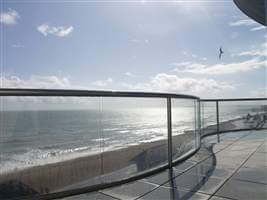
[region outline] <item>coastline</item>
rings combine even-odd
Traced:
[[[20,189],[23,195],[52,193],[53,192],[93,185],[104,182],[108,182],[124,178],[155,167],[167,163],[168,158],[167,151],[167,138],[163,140],[154,141],[127,146],[119,149],[111,150],[97,154],[89,155],[44,165],[30,167],[25,169],[20,169],[5,173],[0,174],[0,198],[3,191],[15,192]],[[177,158],[190,149],[194,144],[194,131],[185,131],[185,134],[177,135],[173,136],[173,157]],[[220,123],[220,130],[233,130],[237,128],[246,128],[251,125],[246,123],[244,118],[239,118]],[[211,125],[203,129],[206,134],[215,130],[216,130],[216,125]]]
[[[54,163],[50,163],[45,165],[35,166],[24,169],[12,171],[4,174],[0,174],[0,195],[1,193],[1,187],[4,188],[8,186],[13,187],[21,187],[22,183],[30,191],[34,191],[39,194],[43,194],[55,191],[61,191],[61,189],[85,181],[92,184],[100,183],[102,178],[96,178],[101,176],[110,174],[112,172],[126,168],[130,165],[135,166],[133,170],[123,175],[127,176],[152,168],[167,162],[167,140],[159,140],[157,141],[144,143],[137,145],[130,145],[124,148],[109,151],[98,154],[90,155],[72,159]],[[178,135],[173,137],[174,143],[177,148],[173,148],[173,152],[177,152],[177,149],[181,148],[181,155],[184,142],[192,140],[192,135],[187,133],[187,134]]]

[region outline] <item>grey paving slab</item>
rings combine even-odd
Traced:
[[[95,192],[91,193],[79,195],[77,195],[70,197],[68,197],[61,200],[118,200],[115,198],[111,197],[104,194],[98,193],[99,192]]]
[[[225,198],[213,196],[213,197],[208,200],[230,200],[227,198]]]
[[[234,142],[235,144],[235,141],[229,140],[223,140],[221,138],[219,142],[216,142],[216,144],[221,145],[225,145],[229,146],[233,144]]]
[[[116,187],[104,190],[103,190],[100,192],[116,198],[126,200],[132,200],[137,198],[152,190],[156,188],[157,186],[153,184],[143,183],[145,182],[138,182],[138,181],[128,184],[126,184]]]
[[[177,176],[181,174],[181,172],[180,172],[174,168],[171,170],[165,170],[165,171],[160,173],[153,176],[147,177],[149,178],[142,179],[142,181],[147,182],[148,182],[160,185]]]
[[[206,147],[204,148],[205,147],[198,149],[200,150],[196,153],[200,154],[203,154],[209,156],[214,153],[212,150],[212,146],[208,147]]]
[[[227,157],[226,160],[224,160],[221,158],[218,159],[218,157],[214,156],[212,157],[211,157],[200,163],[198,164],[201,164],[211,166],[216,166],[218,168],[232,169],[233,170],[239,168],[242,163],[244,160],[245,159],[240,160],[240,158],[237,160],[234,159],[234,157]],[[235,161],[232,161],[233,160]]]
[[[221,166],[219,165],[229,166],[233,168],[240,166],[244,161],[245,163],[246,157],[240,157],[232,156],[228,156],[221,154],[220,155],[216,155],[216,165],[217,165]]]
[[[212,155],[203,154],[199,153],[196,154],[187,160],[199,163],[200,162],[206,159]]]
[[[242,141],[258,142],[262,141],[264,138],[265,137],[266,139],[266,134],[264,134],[258,135],[254,133],[252,134],[247,136],[243,138],[242,137]]]
[[[262,144],[262,140],[256,141],[252,141],[248,140],[244,141],[242,139],[238,141],[234,144],[237,145],[251,145],[255,146],[253,145],[258,146]]]
[[[190,191],[201,192],[208,194],[212,194],[221,186],[224,181],[225,180],[221,179],[209,177],[199,175],[184,173],[186,174],[183,174],[163,185],[166,187],[172,187],[180,189],[185,189]]]
[[[253,168],[262,168],[267,167],[267,158],[265,153],[255,153],[244,163],[244,167]]]
[[[242,142],[238,142],[233,145],[235,145],[247,147],[258,148],[262,145],[262,141],[254,142],[246,141],[248,142],[244,142],[240,141]]]
[[[257,146],[249,145],[231,145],[228,149],[228,150],[233,151],[248,151],[248,150],[253,152],[258,148],[258,144]]]
[[[262,153],[267,153],[267,145],[262,145],[257,151],[257,152]]]
[[[267,168],[240,168],[238,172],[234,174],[233,179],[241,180],[245,181],[249,181],[257,183],[267,184]]]
[[[235,199],[242,200],[266,200],[267,198],[267,185],[263,184],[258,184],[250,182],[245,181],[233,180],[228,180],[223,186],[215,195],[218,196]]]
[[[233,151],[229,149],[224,149],[226,150],[223,150],[217,153],[217,156],[221,156],[234,157],[239,157],[248,158],[255,150],[253,151],[249,150],[237,151]]]
[[[233,174],[234,170],[233,168],[226,167],[222,166],[212,165],[207,165],[200,163],[188,171],[188,173],[192,174],[196,174],[208,177],[212,177],[223,178],[225,179]]]
[[[178,165],[172,167],[175,169],[182,172],[190,168],[195,165],[196,165],[196,162],[192,161],[186,161]]]
[[[148,194],[138,199],[147,200],[209,200],[207,199],[211,196],[208,195],[181,190],[175,189],[177,188],[172,188],[160,187]]]
[[[251,157],[251,159],[257,159],[264,160],[266,163],[267,161],[266,153],[265,156],[263,153],[259,153],[255,152]]]
[[[221,151],[229,147],[229,144],[215,144],[217,145],[213,145],[212,149],[213,153],[216,153]]]

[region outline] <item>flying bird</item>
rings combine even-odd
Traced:
[[[223,53],[224,53],[222,49],[222,47],[220,47],[219,52],[219,59],[221,59]]]

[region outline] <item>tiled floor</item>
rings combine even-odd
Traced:
[[[87,199],[98,200],[133,200],[135,199],[146,200],[225,200],[229,199],[236,200],[267,200],[267,131],[262,131],[254,131],[244,132],[226,133],[220,136],[221,142],[217,144],[217,138],[213,136],[203,140],[203,144],[199,152],[188,160],[181,164],[154,176],[121,186],[89,194],[80,195],[75,197],[66,198],[66,200],[83,200]]]

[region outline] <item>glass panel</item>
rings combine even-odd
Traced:
[[[173,146],[172,151],[173,155],[173,160],[176,160],[178,158],[196,147],[195,128],[196,124],[195,119],[196,121],[195,110],[195,100],[181,99],[172,99],[172,140]]]
[[[203,135],[216,132],[217,131],[217,127],[216,110],[216,102],[202,102],[201,104],[202,120],[201,124],[202,130],[202,135]]]
[[[2,97],[2,104],[0,114],[0,124],[1,128],[0,137],[0,191],[1,197],[9,199],[13,197],[17,197],[34,194],[43,194],[100,183],[100,147],[99,143],[101,140],[99,133],[99,98],[83,98],[61,97]]]
[[[195,100],[195,104],[196,116],[196,132],[195,136],[196,140],[196,148],[198,148],[200,144],[201,128],[201,109],[200,107],[201,105],[199,101]]]
[[[225,131],[233,130],[246,129],[255,129],[266,128],[267,106],[266,108],[267,102],[265,101],[235,101],[231,102],[220,102],[220,130]]]
[[[166,99],[138,98],[103,98],[102,111],[102,120],[101,124],[103,137],[103,163],[101,171],[104,177],[104,181],[108,182],[131,176],[159,166],[167,163],[168,158],[167,153],[167,118]]]

